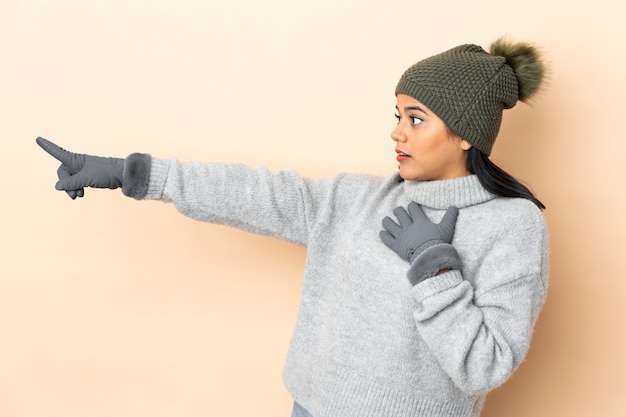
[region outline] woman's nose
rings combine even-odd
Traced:
[[[394,129],[393,129],[391,133],[391,137],[393,141],[400,142],[404,140],[404,136],[400,125],[399,125]]]

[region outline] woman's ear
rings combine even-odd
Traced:
[[[472,144],[467,141],[463,139],[461,139],[460,144],[461,149],[465,151],[469,151],[472,147]]]

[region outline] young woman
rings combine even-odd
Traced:
[[[487,159],[500,128],[502,112],[536,93],[544,77],[543,60],[532,45],[497,40],[488,52],[475,45],[462,45],[416,63],[403,74],[396,88],[398,124],[392,133],[400,171],[385,178],[359,174],[344,174],[322,179],[303,179],[294,170],[274,173],[237,164],[186,162],[158,159],[146,154],[133,154],[124,159],[105,158],[68,152],[41,137],[36,142],[61,162],[56,187],[74,198],[84,196],[84,187],[119,188],[129,197],[173,202],[181,213],[199,220],[224,224],[306,246],[307,256],[300,308],[284,369],[284,382],[295,400],[293,416],[333,417],[366,416],[407,417],[478,416],[486,393],[506,381],[525,357],[536,318],[547,292],[548,246],[541,204],[530,191]]]

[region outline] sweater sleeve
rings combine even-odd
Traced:
[[[123,190],[126,195],[139,199],[150,199],[173,203],[179,212],[193,219],[235,227],[253,233],[270,236],[301,245],[306,246],[310,228],[324,212],[324,208],[331,204],[339,179],[327,179],[311,180],[302,178],[293,170],[271,172],[264,168],[251,168],[241,164],[217,163],[207,163],[194,161],[180,162],[174,159],[168,160],[149,158],[150,169],[132,169],[138,160],[140,165],[146,161],[145,157],[127,163],[126,171],[138,173],[135,178],[129,173],[128,188]],[[132,189],[140,190],[133,194]]]
[[[528,349],[533,326],[546,294],[548,251],[544,226],[542,220],[515,234],[506,233],[510,242],[505,242],[484,254],[474,270],[454,270],[421,282],[414,287],[412,294],[417,303],[414,315],[418,331],[451,379],[463,390],[471,394],[485,393],[506,381],[522,361]],[[509,248],[518,248],[513,253]]]

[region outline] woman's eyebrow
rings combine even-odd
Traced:
[[[427,115],[428,115],[428,111],[427,113],[422,107],[418,106],[409,106],[404,108],[405,112],[410,111],[419,111]]]
[[[411,111],[419,111],[427,115],[429,115],[429,113],[419,106],[408,106],[404,108],[405,113],[406,112]],[[396,110],[400,111],[399,110],[397,106],[395,106]]]

